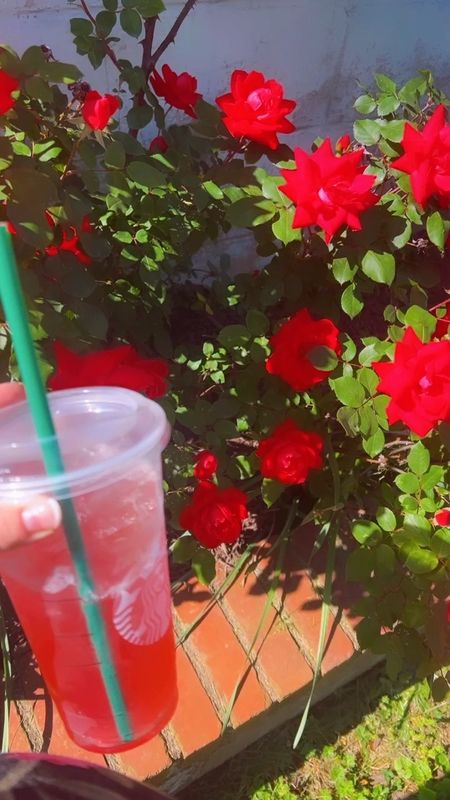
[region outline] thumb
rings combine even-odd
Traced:
[[[60,506],[55,499],[51,498],[38,496],[24,506],[0,504],[0,550],[5,550],[23,543],[34,541],[55,531],[61,523],[62,517]]]

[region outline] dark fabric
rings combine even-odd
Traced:
[[[102,767],[95,766],[82,762],[72,761],[49,756],[2,754],[0,758],[0,800],[169,800],[168,796],[157,790]]]

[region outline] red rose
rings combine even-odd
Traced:
[[[441,338],[448,335],[450,331],[450,299],[430,309],[432,314],[433,312],[437,319],[436,327],[434,334],[435,338]],[[445,314],[441,317],[437,317],[437,309],[445,309]]]
[[[339,229],[347,225],[353,230],[361,230],[360,214],[378,202],[379,197],[371,191],[376,176],[364,174],[364,166],[360,164],[364,154],[364,149],[360,148],[340,156],[333,152],[329,137],[310,155],[300,148],[295,149],[296,169],[282,169],[281,173],[287,183],[279,187],[293,202],[296,207],[293,228],[299,228],[316,224],[323,229],[327,243]]]
[[[341,347],[338,341],[339,331],[331,320],[326,319],[314,320],[307,309],[301,309],[291,318],[271,337],[270,342],[272,353],[266,361],[266,368],[269,373],[279,376],[284,380],[296,391],[303,391],[326,379],[330,373],[316,368],[308,357],[308,353],[313,349],[319,346],[328,347],[340,356]]]
[[[402,143],[404,154],[392,162],[391,167],[410,175],[412,194],[417,203],[425,206],[430,198],[434,196],[442,207],[448,207],[450,203],[450,125],[445,124],[445,106],[439,105],[421,131],[416,130],[409,122],[405,124],[404,133]]]
[[[450,522],[450,508],[443,508],[436,512],[434,519],[434,523],[440,526],[445,527],[449,526]]]
[[[394,362],[377,362],[372,365],[381,380],[377,387],[378,391],[391,397],[387,410],[388,422],[393,424],[400,420],[419,436],[425,436],[441,421],[450,421],[450,340],[444,340],[423,344],[412,328],[407,328],[403,340],[396,344]]]
[[[296,107],[296,101],[284,99],[284,88],[280,83],[272,79],[267,80],[261,72],[254,71],[248,72],[241,70],[235,70],[231,77],[231,92],[216,98],[216,102],[225,114],[223,121],[230,134],[236,138],[244,137],[261,144],[271,149],[275,149],[279,146],[278,133],[289,133],[295,130],[295,126],[285,117]]]
[[[11,95],[19,89],[19,81],[14,77],[10,75],[5,71],[0,69],[0,115],[7,113],[14,105],[16,101]]]
[[[164,154],[168,149],[168,145],[165,139],[162,135],[158,135],[150,142],[149,149],[150,153],[159,153]]]
[[[168,373],[168,366],[162,359],[142,359],[131,345],[125,345],[98,352],[81,355],[74,353],[57,341],[55,345],[56,365],[56,370],[48,382],[49,387],[54,390],[91,386],[117,386],[141,392],[151,399],[161,397],[166,391],[166,380]]]
[[[323,446],[323,440],[317,433],[302,431],[293,420],[287,420],[275,428],[269,436],[261,441],[255,453],[260,460],[260,471],[265,478],[274,479],[288,485],[293,484],[301,484],[305,482],[309,474],[310,470],[320,468],[323,464],[322,454]]]
[[[240,537],[242,530],[242,523],[248,514],[246,505],[247,501],[246,495],[236,488],[219,489],[216,485],[210,482],[201,482],[194,491],[191,501],[185,507],[180,515],[180,524],[194,535],[201,544],[209,548],[214,548],[223,543],[231,544]]]
[[[193,76],[186,72],[178,74],[173,71],[166,63],[162,68],[162,76],[155,69],[150,79],[151,84],[156,95],[163,98],[169,105],[181,110],[195,119],[197,116],[194,110],[195,106],[202,97],[197,91],[197,79]]]
[[[349,134],[345,134],[338,139],[336,143],[336,151],[341,154],[348,150],[350,146],[351,142],[351,138]]]
[[[200,480],[207,480],[215,474],[218,466],[218,459],[212,452],[205,450],[197,454],[196,463],[194,470],[194,476]]]
[[[61,251],[72,252],[82,265],[87,266],[91,266],[92,258],[84,251],[76,230],[73,226],[62,230],[62,239],[60,243],[50,245],[45,248],[45,253],[49,256],[57,256]],[[82,220],[81,230],[88,233],[92,231],[92,226],[87,215]],[[56,228],[56,222],[49,212],[46,212],[46,218],[51,228]]]
[[[94,130],[103,130],[108,124],[111,118],[121,106],[119,99],[114,95],[109,94],[101,95],[99,92],[90,90],[86,95],[81,111],[84,121]]]

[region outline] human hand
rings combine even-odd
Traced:
[[[20,544],[33,541],[55,531],[61,523],[61,509],[56,500],[42,496],[36,496],[28,503],[20,505],[8,505],[0,502],[0,550],[5,550]],[[18,401],[25,399],[24,387],[18,383],[2,383],[0,387],[0,409]]]

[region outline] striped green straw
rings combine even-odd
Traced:
[[[5,225],[0,224],[0,298],[12,338],[21,376],[25,389],[32,418],[39,442],[46,471],[50,477],[65,474],[64,464],[39,366],[38,360],[29,328],[27,311],[10,237]],[[95,586],[88,560],[73,500],[69,496],[58,498],[61,506],[65,538],[74,564],[80,603],[99,665],[106,693],[119,736],[123,742],[132,741],[133,736],[128,713],[114,662],[105,622],[96,598]]]

